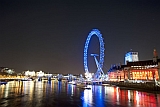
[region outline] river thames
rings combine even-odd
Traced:
[[[65,81],[59,82],[55,80],[51,81],[52,82],[44,81],[39,82],[37,81],[11,81],[9,82],[5,85],[1,85],[0,88],[0,107],[159,107],[160,105],[160,94],[146,92],[133,90],[122,89],[118,87],[108,86],[94,85],[90,85],[91,89],[89,90],[76,87],[76,85],[69,84]]]

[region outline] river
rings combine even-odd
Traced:
[[[65,81],[59,82],[55,80],[51,81],[52,82],[44,81],[39,82],[37,81],[11,81],[9,82],[5,85],[1,85],[0,88],[0,107],[160,107],[160,94],[146,92],[134,90],[129,90],[122,88],[110,86],[92,85],[87,86],[92,88],[90,90],[84,89],[86,90],[76,87],[75,85],[69,84]]]

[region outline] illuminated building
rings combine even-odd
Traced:
[[[0,71],[3,72],[10,74],[14,74],[15,73],[14,69],[12,69],[5,67],[0,67]]]
[[[112,66],[111,66],[110,70],[108,72],[108,76],[110,81],[118,81],[116,80],[120,81],[124,81],[125,76],[124,69],[124,68],[128,66],[126,65],[114,65]]]
[[[125,54],[125,64],[127,64],[127,62],[132,62],[139,61],[138,54],[138,52],[129,52]]]
[[[35,71],[31,71],[27,70],[29,71],[24,71],[25,76],[35,76]]]
[[[52,77],[52,74],[50,73],[44,73],[43,75],[42,73],[42,77],[44,75],[46,77]]]
[[[46,74],[42,71],[40,71],[36,73],[36,76],[38,77],[42,77]]]
[[[156,81],[160,80],[160,59],[158,59],[158,56],[156,50],[154,50],[153,54],[153,58],[152,60],[148,60],[132,62],[127,62],[127,64],[126,65],[116,66],[112,66],[108,72],[109,78],[112,81],[119,81],[130,80],[139,81],[137,80],[144,81],[153,81],[158,80]]]

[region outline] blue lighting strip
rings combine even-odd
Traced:
[[[104,52],[105,48],[104,50],[104,44],[103,40],[102,35],[98,29],[93,29],[89,34],[86,40],[84,48],[84,68],[85,72],[89,73],[87,72],[89,72],[88,67],[87,57],[88,53],[88,47],[90,40],[93,35],[97,35],[98,39],[99,37],[100,47],[100,56],[99,65],[102,69],[103,65],[104,59]]]

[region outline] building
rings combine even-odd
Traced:
[[[24,75],[28,77],[32,77],[37,75],[36,74],[35,71],[31,71],[27,70],[28,71],[24,71]]]
[[[111,66],[111,67],[108,72],[108,76],[110,81],[118,81],[116,80],[120,81],[124,81],[125,77],[124,72],[124,68],[128,66],[126,65],[115,65]]]
[[[0,67],[0,71],[3,72],[7,73],[8,74],[14,74],[15,73],[14,69],[12,69],[5,67]]]
[[[139,61],[129,62],[128,61],[126,65],[116,66],[112,67],[108,72],[109,77],[111,81],[121,81],[128,80],[139,81],[137,80],[144,81],[155,81],[155,80],[159,81],[160,79],[160,59],[158,59],[158,56],[156,50],[154,50],[153,55],[153,59],[149,60]]]
[[[129,52],[125,54],[125,64],[127,64],[127,62],[132,62],[139,61],[138,54],[138,52]]]
[[[36,76],[38,77],[42,77],[46,74],[42,71],[38,71],[40,72],[36,72]]]

